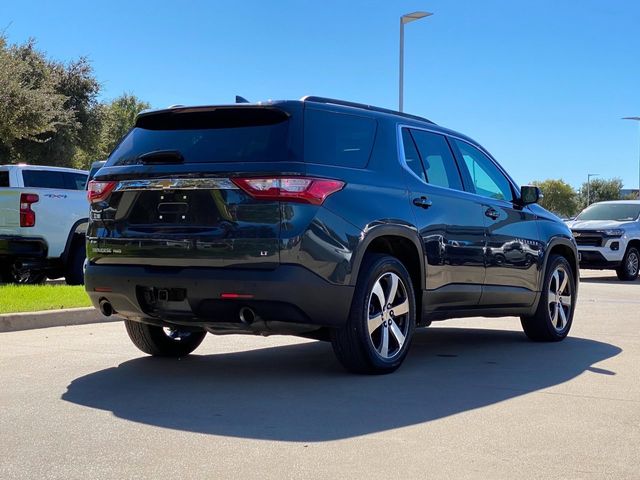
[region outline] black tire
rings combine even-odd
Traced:
[[[562,341],[567,335],[571,327],[576,303],[576,291],[574,274],[569,263],[564,257],[557,255],[552,255],[548,261],[542,290],[537,309],[534,315],[529,317],[521,317],[521,322],[524,332],[529,339],[536,341]],[[563,275],[566,275],[566,287],[562,288],[565,284]],[[553,277],[556,272],[560,272],[557,277]],[[560,289],[559,295],[553,295]],[[567,305],[569,297],[571,304]]]
[[[8,283],[22,285],[29,285],[40,284],[46,281],[47,275],[38,270],[24,269],[20,270],[16,269],[14,265],[12,265],[2,272],[0,276],[3,282]]]
[[[171,334],[168,333],[161,327],[128,320],[125,320],[126,331],[134,345],[143,352],[153,356],[170,357],[183,357],[194,351],[202,342],[206,335],[206,331],[185,331],[173,330]]]
[[[65,268],[65,281],[67,285],[84,285],[84,272],[83,268],[86,255],[86,246],[83,240],[77,239],[73,244],[67,260],[67,264]]]
[[[623,281],[633,281],[637,279],[640,271],[640,254],[637,248],[633,247],[628,247],[621,265],[616,270],[618,278]]]
[[[402,263],[394,257],[378,254],[365,256],[360,270],[348,319],[344,327],[332,331],[331,339],[333,348],[338,359],[345,368],[353,373],[374,374],[385,374],[393,372],[401,365],[407,354],[416,324],[416,306],[415,295],[410,275]],[[370,335],[369,331],[370,314],[380,322]],[[398,283],[395,295],[387,302],[395,276]],[[380,297],[373,291],[376,283],[381,290],[385,301],[380,301]],[[397,314],[393,312],[393,306],[397,309],[407,309],[407,313]],[[400,336],[405,339],[400,343]],[[384,345],[386,336],[386,351]]]

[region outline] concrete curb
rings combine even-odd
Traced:
[[[96,308],[90,307],[88,308],[76,308],[56,310],[7,314],[0,314],[0,332],[8,332],[32,329],[53,327],[97,323],[120,321],[121,320],[118,316],[105,317]]]

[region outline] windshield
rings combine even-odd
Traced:
[[[601,204],[595,204],[589,207],[579,214],[575,220],[585,221],[588,220],[598,220],[627,221],[637,220],[640,215],[640,204],[610,203],[603,203]]]

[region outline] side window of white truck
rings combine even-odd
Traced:
[[[41,188],[61,189],[68,190],[84,190],[87,176],[84,174],[70,172],[35,170],[22,170],[24,187]]]
[[[0,171],[0,188],[7,187],[11,186],[10,185],[9,180],[9,172],[7,171]]]

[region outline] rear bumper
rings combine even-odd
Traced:
[[[40,258],[46,259],[48,250],[46,241],[44,239],[36,237],[28,237],[5,235],[0,235],[0,257]]]
[[[117,314],[128,319],[149,323],[167,325],[173,324],[202,326],[212,331],[221,330],[248,330],[259,334],[281,323],[333,327],[343,325],[349,313],[354,287],[346,285],[333,285],[304,267],[293,265],[282,265],[273,270],[210,268],[179,268],[88,264],[85,273],[85,287],[95,307],[99,308],[100,301],[108,301]],[[256,320],[251,328],[240,321],[240,310],[245,306],[255,311]],[[221,299],[223,293],[239,294],[242,298]]]

